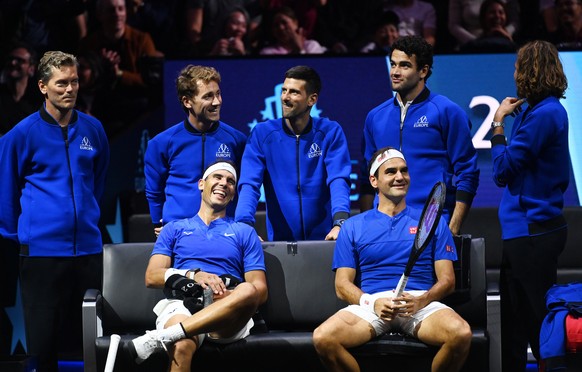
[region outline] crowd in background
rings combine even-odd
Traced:
[[[513,52],[527,41],[538,39],[550,40],[561,50],[582,49],[582,0],[452,0],[446,1],[394,0],[69,0],[3,0],[0,5],[0,58],[4,64],[0,80],[0,136],[37,108],[42,99],[36,94],[35,67],[38,57],[48,50],[59,50],[78,55],[80,63],[81,94],[78,104],[80,110],[97,117],[104,123],[109,138],[114,136],[132,123],[143,113],[161,103],[161,67],[164,60],[232,56],[320,54],[330,55],[355,54],[387,54],[393,41],[399,36],[416,34],[424,37],[434,48],[437,54],[454,53]]]

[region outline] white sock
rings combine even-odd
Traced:
[[[173,342],[175,342],[179,340],[187,338],[187,337],[181,323],[178,323],[162,330],[161,330],[159,335],[164,339]]]

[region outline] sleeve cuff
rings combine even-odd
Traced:
[[[350,216],[351,215],[347,212],[337,212],[333,215],[333,219],[334,221],[342,219],[344,220],[349,218]]]
[[[492,146],[499,145],[507,145],[506,139],[504,135],[500,134],[497,134],[492,137],[490,141],[491,141]]]
[[[475,195],[463,190],[457,190],[456,195],[456,201],[464,203],[471,207],[474,196]]]

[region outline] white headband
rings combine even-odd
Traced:
[[[237,182],[237,175],[236,171],[233,166],[228,163],[224,162],[218,162],[208,167],[201,178],[204,180],[212,173],[218,170],[225,170],[231,173],[234,177],[235,183]]]
[[[402,153],[399,151],[395,149],[388,149],[377,156],[372,165],[370,169],[370,176],[373,176],[381,165],[385,162],[391,159],[396,158],[400,158],[405,161],[406,161]]]

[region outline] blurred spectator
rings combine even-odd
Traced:
[[[76,53],[81,39],[87,35],[87,28],[85,0],[29,0],[22,2],[22,13],[20,33],[19,38],[34,48],[37,53],[41,54],[49,50],[58,50],[70,53]]]
[[[483,23],[480,16],[482,7],[485,0],[449,0],[448,27],[451,34],[457,41],[457,48],[483,35]],[[518,27],[518,20],[519,6],[516,0],[506,0],[504,5],[507,21],[505,29],[512,38]]]
[[[272,40],[271,44],[261,49],[259,54],[266,55],[306,54],[320,54],[325,52],[326,48],[320,45],[317,41],[306,38],[303,33],[303,29],[299,25],[297,17],[294,11],[288,7],[283,7],[276,12],[271,23]]]
[[[396,13],[400,19],[399,30],[400,36],[416,35],[421,36],[430,44],[434,46],[436,42],[436,26],[437,28],[436,12],[432,4],[424,1],[414,0],[394,0],[392,1],[385,1],[384,11],[390,10]]]
[[[366,45],[360,50],[362,53],[383,55],[387,55],[390,53],[392,44],[399,36],[398,26],[400,21],[397,15],[391,11],[386,11],[382,16],[376,25],[374,34],[373,41]]]
[[[150,35],[127,25],[125,0],[96,0],[96,16],[101,25],[98,29],[90,33],[81,43],[80,50],[81,55],[91,50],[98,54],[102,59],[104,70],[102,78],[105,82],[111,83],[108,100],[109,108],[99,118],[103,123],[108,135],[112,136],[134,121],[136,116],[152,106],[150,100],[155,89],[159,89],[156,83],[143,78],[160,73],[154,70],[160,69],[158,59],[164,55],[157,51]]]
[[[80,51],[94,50],[109,62],[109,68],[119,80],[119,86],[137,86],[141,87],[145,85],[138,66],[140,58],[148,56],[153,57],[164,55],[157,51],[151,37],[148,33],[137,30],[126,23],[126,8],[124,0],[97,0],[96,11],[97,18],[100,23],[100,28],[89,35],[82,41]]]
[[[109,88],[112,82],[108,82],[104,74],[102,61],[101,57],[92,51],[86,51],[77,55],[78,64],[79,86],[79,92],[77,96],[77,102],[76,109],[89,115],[96,117],[106,116],[106,110],[108,109],[107,98],[110,95]]]
[[[555,31],[557,27],[556,17],[554,4],[555,0],[540,0],[536,1],[526,0],[515,0],[518,4],[519,22],[519,26],[513,37],[517,45],[523,45],[529,41],[538,40],[547,40],[550,33]],[[510,22],[513,16],[511,6],[507,9]]]
[[[541,14],[544,24],[545,31],[549,34],[557,31],[558,25],[555,6],[556,0],[539,0],[539,10]]]
[[[178,23],[175,18],[181,15],[181,0],[127,0],[127,24],[132,27],[150,34],[157,49],[162,52],[165,56],[170,57],[179,53],[178,49],[180,44],[175,41],[179,38]]]
[[[184,57],[194,57],[208,54],[216,42],[221,38],[222,34],[223,26],[229,14],[236,8],[244,8],[247,3],[252,2],[251,0],[185,0],[185,7],[184,11],[185,17],[185,32],[188,43],[184,52]]]
[[[37,82],[34,78],[37,64],[35,50],[21,42],[13,46],[9,52],[0,77],[0,135],[4,134],[20,121],[26,117],[39,109],[44,99],[39,90]]]
[[[237,8],[231,12],[225,22],[223,30],[222,38],[217,41],[210,52],[210,55],[232,56],[235,55],[244,55],[248,54],[248,29],[250,21],[247,11],[243,8]]]
[[[582,0],[556,0],[555,7],[558,24],[557,32],[550,34],[550,41],[554,43],[559,50],[582,50]]]
[[[507,22],[506,5],[503,0],[486,0],[481,4],[480,11],[480,22],[482,30],[482,34],[477,38],[466,43],[461,46],[461,52],[476,53],[496,53],[515,52],[517,48],[510,33],[506,28]]]
[[[329,2],[318,10],[317,25],[314,38],[323,44],[331,53],[338,54],[360,51],[364,45],[372,39],[374,32],[374,27],[377,23],[372,21],[382,14],[382,0],[369,0],[365,1],[357,0],[334,0]]]
[[[277,13],[278,10],[284,7],[289,7],[295,12],[298,23],[303,30],[303,35],[307,38],[312,38],[317,22],[319,15],[319,8],[327,4],[329,0],[258,0],[260,8],[263,14],[267,16],[263,21],[267,25],[271,24],[273,15]]]

